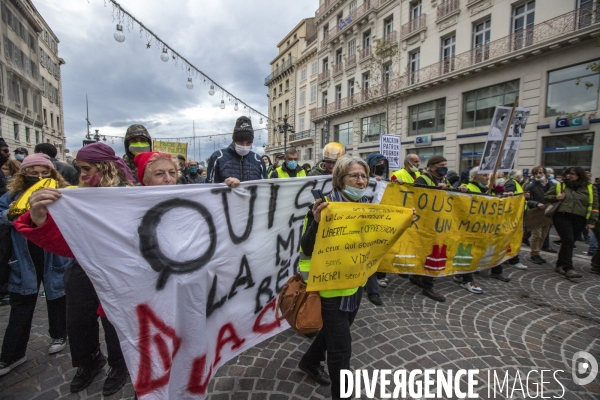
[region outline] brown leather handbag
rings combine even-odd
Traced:
[[[319,292],[306,292],[306,285],[300,274],[296,274],[290,278],[284,286],[279,294],[276,312],[276,316],[278,320],[286,319],[290,326],[297,332],[301,334],[307,334],[315,332],[321,329],[323,325],[321,311],[321,301]]]

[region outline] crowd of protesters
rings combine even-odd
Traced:
[[[424,169],[417,154],[408,154],[401,169],[391,172],[388,161],[381,153],[372,153],[364,160],[344,154],[345,147],[333,141],[324,146],[322,160],[313,167],[308,164],[300,165],[297,149],[291,147],[272,158],[253,153],[254,132],[250,118],[240,117],[235,124],[230,145],[213,153],[205,164],[177,155],[153,151],[151,136],[143,125],[130,125],[124,138],[125,154],[120,159],[112,148],[100,142],[82,147],[72,165],[58,161],[56,148],[48,143],[38,144],[31,156],[25,148],[15,148],[13,159],[5,141],[0,138],[0,220],[0,304],[10,305],[10,316],[4,335],[0,357],[0,377],[27,360],[26,354],[37,298],[46,297],[50,341],[48,354],[60,353],[69,345],[72,365],[78,369],[70,384],[70,391],[74,393],[84,390],[108,363],[109,368],[103,386],[103,395],[110,395],[121,389],[129,376],[115,329],[104,313],[93,285],[62,236],[46,206],[61,198],[61,188],[76,186],[81,188],[147,186],[186,184],[223,183],[233,188],[246,181],[328,175],[332,177],[333,190],[326,194],[326,201],[318,199],[308,211],[301,240],[299,271],[306,280],[310,270],[311,258],[322,210],[331,202],[368,202],[365,192],[369,181],[416,185],[465,193],[484,193],[498,196],[525,195],[526,209],[545,208],[560,201],[552,220],[561,241],[555,271],[570,280],[583,277],[573,267],[573,249],[580,236],[588,235],[596,239],[600,232],[598,221],[598,182],[591,184],[589,173],[578,167],[568,167],[559,178],[553,171],[538,165],[527,178],[519,169],[492,177],[475,166],[459,173],[449,170],[445,157],[436,155],[429,158]],[[321,291],[323,325],[299,363],[299,368],[321,385],[332,385],[332,398],[339,398],[339,370],[349,368],[352,343],[350,329],[359,309],[363,286],[339,290]],[[538,264],[546,263],[541,251],[555,252],[548,238],[550,226],[527,231],[522,243],[530,245],[530,262]],[[378,307],[384,305],[378,290],[390,283],[385,273],[374,273],[363,285],[369,301]],[[446,296],[436,291],[433,277],[410,275],[410,282],[420,287],[424,295],[435,301],[444,302]],[[517,255],[503,264],[491,266],[490,277],[509,284],[510,279],[504,272],[505,268],[527,269]],[[464,290],[480,295],[484,291],[475,281],[473,272],[452,277]],[[600,249],[595,248],[590,272],[600,274]],[[99,318],[103,327],[107,348],[107,357],[100,350]],[[56,187],[31,190],[45,178],[52,178]],[[29,209],[18,208],[23,198],[29,201]]]

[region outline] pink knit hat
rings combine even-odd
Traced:
[[[20,166],[20,171],[22,171],[26,168],[32,166],[46,166],[50,168],[54,168],[54,167],[50,158],[48,155],[41,153],[36,153],[25,157]]]

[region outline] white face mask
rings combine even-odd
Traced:
[[[409,161],[411,171],[416,173],[417,172],[420,170],[416,167]]]
[[[499,185],[502,185],[500,186],[504,185],[505,181],[505,179],[503,178],[498,178],[496,183]]]
[[[237,153],[241,156],[245,156],[246,155],[251,151],[252,147],[253,146],[241,146],[237,144],[235,144],[235,149]]]

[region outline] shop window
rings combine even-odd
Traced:
[[[480,126],[490,126],[496,106],[512,106],[515,99],[519,92],[519,80],[515,80],[497,85],[491,86],[465,93],[463,94],[464,106],[462,120],[462,129]]]
[[[339,143],[345,146],[352,144],[352,126],[353,124],[351,120],[350,122],[345,123],[334,126],[334,141]]]
[[[386,113],[376,115],[367,117],[362,119],[362,130],[361,141],[366,142],[379,141],[381,134],[385,134],[386,122]]]
[[[407,149],[406,154],[417,154],[421,161],[421,165],[426,165],[427,160],[433,156],[438,155],[443,156],[443,146],[435,146],[437,147],[415,148]]]
[[[542,149],[542,165],[549,167],[554,169],[557,175],[562,174],[563,169],[570,166],[579,166],[586,170],[591,169],[593,155],[594,133],[583,133],[579,134],[574,134],[544,137],[542,140],[543,144]]]
[[[547,117],[587,111],[597,110],[598,106],[598,88],[600,85],[600,73],[594,71],[588,68],[590,64],[600,62],[600,60],[595,60],[548,73],[548,82],[546,112]]]
[[[428,134],[436,132],[443,132],[445,128],[445,98],[424,103],[409,107],[410,123],[409,136],[413,135]]]

